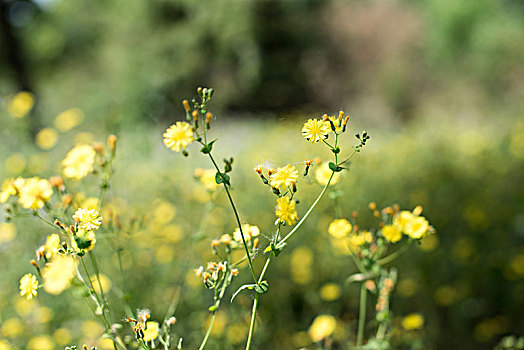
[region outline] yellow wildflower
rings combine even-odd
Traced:
[[[423,316],[417,313],[413,313],[406,316],[402,319],[402,327],[406,330],[411,330],[420,329],[422,328],[424,324],[424,320]]]
[[[40,179],[36,177],[25,180],[24,184],[20,191],[19,197],[19,201],[22,206],[27,209],[38,209],[44,206],[44,203],[48,201],[51,197],[53,193],[52,188],[48,180],[44,179]]]
[[[65,177],[72,178],[78,180],[83,178],[93,171],[93,164],[94,166],[96,152],[92,146],[85,144],[79,144],[69,151],[65,158],[62,162],[63,169],[63,173]]]
[[[55,345],[54,342],[50,336],[44,335],[39,335],[41,336],[36,336],[30,339],[27,345],[27,349],[30,350],[51,350],[55,349]]]
[[[353,234],[349,237],[351,245],[356,246],[361,246],[366,243],[371,243],[373,238],[371,232],[367,231],[363,231],[363,232]]]
[[[287,197],[281,197],[277,199],[277,204],[275,213],[278,218],[283,222],[284,222],[288,225],[292,225],[297,221],[298,217],[295,205],[295,202],[291,200]]]
[[[333,171],[329,168],[329,162],[325,162],[318,166],[315,172],[316,179],[319,184],[323,186],[327,185],[328,182],[331,175]],[[337,172],[333,174],[333,178],[331,180],[330,184],[333,185],[337,183],[340,177],[340,172]]]
[[[206,170],[202,170],[201,174],[199,174],[199,179],[203,186],[207,189],[211,191],[214,190],[220,186],[216,182],[215,177],[217,172],[213,169],[204,169]]]
[[[48,150],[52,148],[56,145],[58,138],[58,134],[54,129],[50,128],[43,128],[43,129],[39,131],[36,137],[35,141],[38,146],[39,147],[44,150]]]
[[[20,295],[25,297],[28,300],[32,299],[32,298],[37,296],[38,282],[38,281],[35,275],[31,274],[25,274],[20,280]]]
[[[0,339],[0,350],[10,350],[13,348],[5,341]]]
[[[65,132],[73,128],[81,123],[84,119],[84,115],[81,109],[77,108],[72,108],[62,112],[55,118],[54,123],[55,127],[61,132]]]
[[[319,119],[309,119],[303,126],[301,131],[303,136],[309,141],[313,143],[317,143],[324,139],[326,139],[331,131],[330,123]]]
[[[150,321],[146,322],[146,327],[144,331],[144,336],[143,340],[147,342],[153,340],[157,338],[159,334],[159,323],[154,321]]]
[[[47,259],[50,259],[58,254],[58,251],[60,247],[60,238],[58,234],[52,234],[47,237],[45,245],[45,255]]]
[[[181,152],[181,149],[185,149],[190,143],[194,141],[193,130],[190,124],[186,122],[181,122],[179,121],[169,127],[163,135],[164,141],[165,146],[177,152]]]
[[[408,211],[401,211],[395,218],[393,224],[399,228],[403,233],[410,237],[414,239],[418,239],[422,238],[429,229],[429,223],[425,218],[421,216],[417,216],[412,213]]]
[[[88,251],[93,249],[96,243],[96,236],[94,231],[87,231],[83,229],[79,229],[73,237],[71,241],[72,246],[75,251],[86,250]]]
[[[63,255],[58,255],[42,269],[42,276],[44,280],[44,290],[48,293],[55,295],[59,294],[69,287],[71,281],[75,275],[76,267],[76,263],[74,257]]]
[[[337,116],[330,116],[329,119],[334,124],[335,128],[335,132],[338,133],[342,132],[343,128],[343,120]]]
[[[279,187],[287,188],[291,186],[297,180],[299,175],[297,169],[293,166],[287,165],[277,169],[270,177],[270,185],[275,188],[281,188]]]
[[[96,230],[99,228],[102,222],[102,217],[99,216],[99,211],[95,209],[79,208],[72,217],[78,223],[78,227],[87,231]]]
[[[342,238],[347,236],[350,231],[351,233],[352,225],[345,219],[338,219],[333,221],[332,221],[330,225],[329,224],[328,232],[332,237],[337,238]]]
[[[31,110],[34,105],[34,97],[31,93],[26,91],[22,91],[13,96],[10,100],[7,105],[7,109],[8,113],[17,118],[22,118],[27,115],[27,113]]]
[[[0,244],[12,241],[15,238],[16,234],[16,226],[12,223],[0,223]]]
[[[245,225],[242,225],[242,232],[243,230],[245,240],[248,241],[257,236],[260,234],[260,229],[256,226],[247,224],[243,224]],[[233,232],[233,237],[235,241],[240,242],[242,241],[241,233],[239,228],[235,228],[237,229]]]
[[[2,185],[0,195],[0,203],[5,203],[11,195],[15,196],[19,195],[21,189],[24,185],[25,181],[25,179],[19,177],[15,179],[13,178],[5,180]]]
[[[402,233],[398,227],[399,226],[391,225],[385,225],[382,229],[382,234],[386,240],[391,241],[389,242],[395,243],[399,241],[402,237]]]
[[[336,327],[336,320],[333,316],[327,315],[318,315],[314,320],[308,331],[310,337],[313,342],[319,342],[324,339],[330,336],[334,331]]]

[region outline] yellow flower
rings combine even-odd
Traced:
[[[301,131],[303,136],[309,141],[313,143],[317,143],[322,140],[327,138],[329,133],[332,131],[329,122],[324,121],[319,119],[309,119],[303,126]]]
[[[83,229],[79,229],[73,237],[71,241],[71,244],[76,253],[81,250],[89,251],[93,249],[96,243],[96,236],[94,231],[87,231]]]
[[[78,227],[87,231],[96,230],[99,228],[102,222],[102,217],[99,216],[99,211],[95,209],[79,208],[72,217],[78,223]]]
[[[277,199],[277,204],[275,213],[278,218],[283,222],[284,222],[288,225],[292,225],[297,221],[298,217],[295,205],[295,202],[291,200],[287,197],[281,197]]]
[[[51,350],[55,349],[55,345],[51,337],[46,335],[39,335],[41,336],[36,336],[30,339],[27,345],[27,349],[30,350]]]
[[[0,350],[10,350],[13,348],[5,341],[0,339]]]
[[[96,152],[92,146],[85,144],[79,144],[69,151],[65,158],[62,162],[63,169],[63,173],[65,177],[72,178],[78,180],[83,178],[93,171],[93,164],[94,166]]]
[[[154,321],[149,321],[147,322],[146,323],[146,328],[144,331],[144,341],[148,342],[153,340],[157,338],[159,334],[159,323]]]
[[[58,234],[52,234],[47,237],[45,245],[45,254],[47,259],[50,259],[58,254],[58,251],[60,247],[60,238]]]
[[[169,127],[163,135],[164,141],[165,146],[177,152],[181,152],[181,149],[185,149],[190,143],[194,141],[193,130],[190,124],[186,122],[181,122],[179,121]]]
[[[44,290],[48,293],[55,295],[59,294],[69,287],[71,281],[75,275],[76,267],[76,263],[74,258],[70,256],[58,255],[42,269],[42,276],[44,280]]]
[[[56,145],[58,138],[58,134],[54,129],[50,128],[43,128],[43,129],[39,131],[36,137],[35,141],[38,146],[39,147],[44,150],[48,150],[52,148]]]
[[[65,132],[73,128],[81,123],[84,119],[84,115],[81,109],[77,108],[73,108],[62,112],[55,118],[54,124],[57,129],[62,132]]]
[[[216,183],[215,177],[217,172],[213,169],[205,169],[204,171],[203,169],[199,177],[200,181],[205,188],[211,191],[216,189],[220,185]]]
[[[12,241],[15,238],[16,234],[16,226],[12,223],[0,223],[0,244]]]
[[[260,234],[260,229],[256,226],[247,224],[243,224],[245,225],[242,225],[242,232],[243,230],[245,240],[248,241],[257,236]],[[233,232],[233,237],[235,241],[240,242],[242,242],[242,239],[241,234],[239,228],[235,228],[237,229]]]
[[[425,234],[429,229],[429,223],[424,217],[420,216],[416,216],[412,213],[408,211],[401,211],[395,218],[393,224],[399,228],[403,233],[410,237],[414,239],[418,239],[423,238]]]
[[[411,330],[420,329],[422,328],[424,324],[424,320],[423,316],[417,313],[413,313],[406,316],[402,319],[402,327],[406,330]]]
[[[19,201],[22,206],[27,209],[38,209],[44,206],[44,203],[48,201],[52,197],[53,192],[52,188],[48,180],[44,179],[39,179],[37,176],[32,178],[26,179],[23,186],[20,191],[19,197]]]
[[[347,236],[350,231],[351,233],[352,225],[345,219],[338,219],[333,221],[332,221],[330,225],[329,224],[328,232],[332,237],[337,238],[342,238]]]
[[[336,327],[336,320],[333,316],[327,315],[318,315],[314,320],[312,324],[309,329],[309,336],[313,342],[319,342],[324,339],[330,336],[334,331]]]
[[[331,175],[333,171],[329,168],[329,162],[324,162],[318,167],[317,168],[315,172],[316,179],[319,184],[323,186],[327,185],[328,182]],[[331,180],[330,184],[333,185],[337,183],[340,177],[340,172],[337,172],[333,174],[333,178]]]
[[[281,188],[279,187],[287,188],[291,186],[297,180],[299,175],[297,169],[293,166],[287,165],[284,167],[278,168],[270,177],[270,185],[275,188]]]
[[[21,189],[24,185],[25,181],[25,179],[19,177],[15,179],[13,178],[5,180],[2,185],[0,195],[0,203],[5,203],[11,195],[14,196],[19,195]]]
[[[373,238],[371,232],[367,231],[362,232],[350,235],[350,237],[349,237],[351,245],[356,246],[361,246],[366,243],[371,243]]]
[[[333,123],[335,127],[335,132],[338,133],[342,132],[343,128],[343,120],[337,116],[330,116],[329,118]]]
[[[38,282],[38,281],[35,275],[31,274],[25,274],[20,280],[20,295],[25,297],[28,300],[32,299],[32,298],[37,296]]]
[[[385,225],[382,229],[382,234],[386,239],[387,240],[393,243],[395,243],[399,241],[402,237],[402,233],[398,226],[392,225]]]
[[[34,105],[34,97],[30,92],[22,91],[13,96],[7,105],[7,109],[8,113],[15,117],[19,118],[23,118],[30,111]]]

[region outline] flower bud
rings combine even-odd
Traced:
[[[188,112],[190,111],[190,107],[188,102],[185,98],[182,102],[184,107],[184,109],[187,113]]]

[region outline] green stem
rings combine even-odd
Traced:
[[[84,271],[86,274],[88,280],[91,287],[90,293],[93,293],[98,304],[98,306],[102,308],[102,303],[99,297],[94,288],[91,277],[85,264],[83,257],[80,257]],[[111,327],[110,322],[106,319],[105,314],[102,309],[102,318],[108,330]]]
[[[366,312],[367,294],[367,290],[364,283],[361,284],[360,297],[360,304],[359,319],[358,324],[357,343],[357,347],[360,347],[362,345],[364,337],[364,332],[365,324]]]
[[[251,320],[249,332],[247,341],[246,346],[246,350],[248,350],[251,348],[251,344],[254,332],[255,322],[257,309],[258,305],[259,295],[260,294],[256,293],[253,305]],[[270,259],[266,260],[269,261],[269,260]]]
[[[96,276],[101,295],[102,309],[102,311],[104,319],[108,319],[108,323],[110,324],[110,319],[108,315],[106,313],[106,309],[109,313],[109,308],[108,308],[105,295],[102,286],[100,278],[100,275],[96,258],[93,252],[94,251],[89,251],[89,255],[91,260],[91,262],[95,271]]]
[[[252,259],[249,252],[242,228],[242,225],[235,205],[229,190],[226,183],[222,183],[227,194],[232,208],[235,215],[243,243],[247,256],[251,272],[255,283],[257,283],[257,279],[255,271],[253,266]],[[209,156],[216,170],[221,174],[222,174],[219,168],[211,154],[212,153],[208,153]]]
[[[409,241],[400,248],[393,253],[377,261],[379,265],[384,265],[391,262],[397,258],[405,252],[406,252],[410,245],[411,245],[411,241]]]
[[[199,348],[199,350],[205,349],[204,348],[205,346],[211,333],[216,314],[216,310],[214,311],[213,311],[212,315],[207,331],[203,340]]]
[[[33,215],[37,217],[42,221],[47,224],[55,228],[56,229],[58,229],[58,226],[44,218],[35,210],[33,211]]]

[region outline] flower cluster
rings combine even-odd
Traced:
[[[53,194],[53,190],[48,180],[35,177],[25,179],[20,177],[17,178],[5,180],[2,185],[0,195],[0,203],[6,203],[10,196],[18,196],[18,202],[23,208],[36,210],[42,208],[50,199]]]

